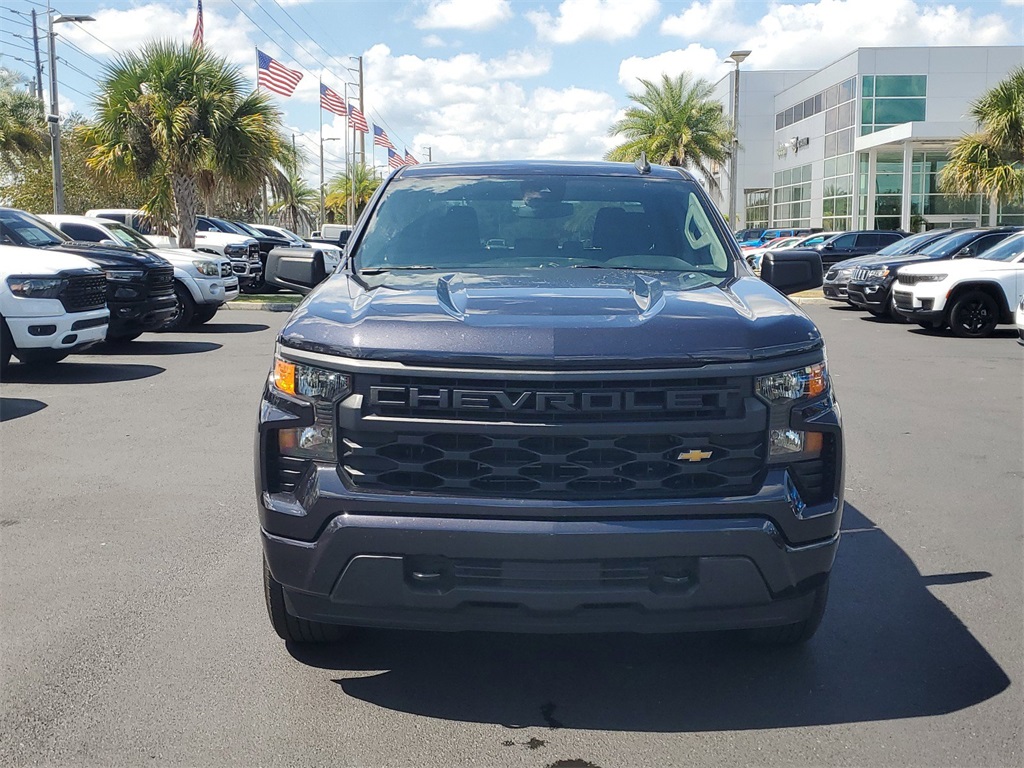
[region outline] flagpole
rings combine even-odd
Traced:
[[[346,80],[345,87],[346,121],[344,129],[345,131],[345,143],[346,173],[349,178],[349,194],[347,195],[346,214],[346,224],[352,227],[353,223],[352,219],[354,212],[354,205],[353,198],[354,182],[353,167],[349,153],[350,146],[349,141],[349,125],[351,121],[349,113],[349,84]]]
[[[325,191],[324,187],[325,183],[324,172],[324,145],[323,136],[322,75],[319,80],[320,105],[318,110],[319,118],[319,138],[320,160],[320,229],[322,233],[325,216]]]

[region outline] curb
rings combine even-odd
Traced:
[[[237,310],[258,310],[276,312],[291,312],[298,306],[298,302],[254,302],[246,301],[242,302],[232,301],[222,305],[220,309]]]

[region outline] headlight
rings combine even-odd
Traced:
[[[914,279],[919,283],[924,282],[939,282],[945,280],[948,275],[946,274],[937,274],[935,275],[913,275]]]
[[[888,267],[881,267],[879,268],[874,268],[867,270],[867,276],[874,278],[883,278],[889,275],[890,271]]]
[[[143,270],[129,269],[109,269],[104,271],[107,279],[113,281],[128,281],[140,279],[144,276]]]
[[[7,284],[14,295],[27,298],[58,298],[64,283],[63,278],[41,277],[13,277],[7,277]]]
[[[219,276],[220,272],[219,266],[216,262],[208,260],[193,260],[193,265],[202,275],[211,276]]]
[[[312,403],[314,407],[315,417],[313,425],[278,430],[278,450],[282,456],[331,461],[335,459],[335,403],[351,393],[351,377],[347,374],[290,362],[276,357],[271,379],[272,385],[279,391]]]
[[[828,376],[825,363],[824,362],[798,369],[758,377],[756,384],[756,393],[770,403],[780,403],[797,399],[814,397],[826,391],[828,384]]]

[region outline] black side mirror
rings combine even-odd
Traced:
[[[310,248],[282,247],[274,249],[268,254],[264,280],[271,285],[291,290],[304,295],[308,293],[327,277],[323,253],[320,249]]]
[[[816,252],[780,251],[764,253],[761,264],[761,279],[768,283],[784,294],[791,294],[819,287],[823,284],[823,270],[820,256]]]
[[[835,248],[835,244],[831,242],[827,242],[823,244],[822,248],[826,250],[832,250]]]
[[[971,258],[975,256],[975,252],[973,246],[965,246],[952,257],[956,259],[961,258]]]

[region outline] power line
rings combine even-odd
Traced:
[[[98,65],[104,66],[106,64],[91,54],[82,49],[70,40],[66,38],[62,38],[63,42],[81,55],[89,59]]]

